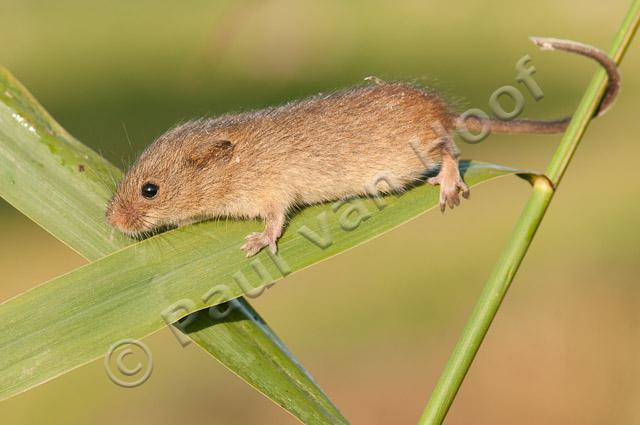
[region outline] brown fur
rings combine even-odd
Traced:
[[[107,218],[112,225],[130,234],[148,231],[164,225],[178,225],[213,217],[260,218],[283,223],[286,212],[295,205],[310,204],[378,191],[400,190],[420,178],[428,168],[437,168],[445,155],[453,171],[450,197],[458,193],[458,184],[463,187],[457,171],[457,151],[449,137],[439,137],[431,123],[440,122],[444,128],[452,128],[452,118],[447,105],[441,98],[415,86],[398,83],[384,83],[378,80],[376,84],[315,97],[269,109],[188,122],[169,131],[147,148],[126,176],[108,207]],[[141,194],[141,186],[148,181],[156,184],[161,188],[154,199],[145,199]],[[418,156],[411,143],[418,147]]]

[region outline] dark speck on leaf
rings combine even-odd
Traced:
[[[85,167],[84,164],[79,164],[78,166],[78,170],[79,172],[83,172],[85,171]]]

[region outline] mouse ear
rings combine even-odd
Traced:
[[[226,163],[230,161],[233,154],[234,146],[229,140],[206,140],[196,143],[186,157],[188,162],[193,165],[200,167],[205,166],[213,161]]]

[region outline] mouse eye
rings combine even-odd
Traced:
[[[156,184],[150,183],[145,183],[142,187],[142,196],[148,199],[152,199],[153,198],[157,195],[159,188]]]

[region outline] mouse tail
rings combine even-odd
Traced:
[[[459,115],[454,118],[454,123],[457,128],[475,132],[489,131],[497,133],[511,133],[550,134],[564,132],[572,117],[570,116],[554,120],[533,120],[527,119],[503,120],[473,116],[464,117]],[[616,63],[604,52],[592,46],[569,40],[549,38],[530,37],[531,41],[543,50],[560,50],[575,53],[593,59],[603,66],[608,76],[608,83],[606,91],[594,115],[596,117],[605,113],[612,105],[620,89],[620,76]]]

